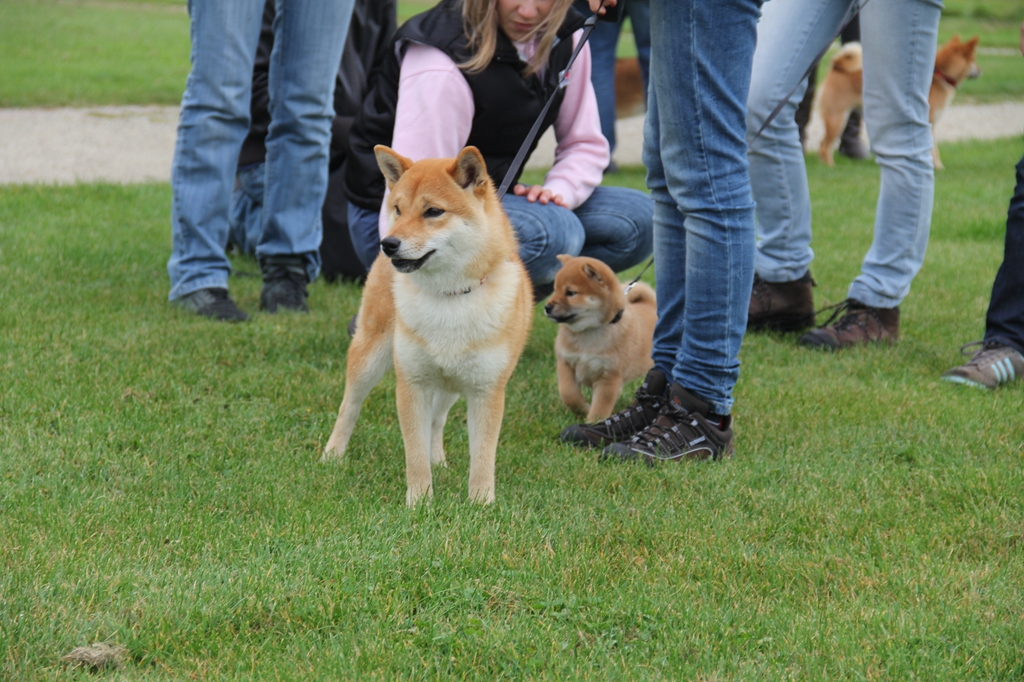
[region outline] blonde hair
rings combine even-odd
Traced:
[[[462,12],[465,30],[473,56],[458,67],[473,74],[482,72],[492,61],[496,49],[498,33],[500,31],[496,0],[462,0]],[[527,38],[528,41],[541,36],[535,53],[528,63],[525,74],[529,76],[538,73],[547,62],[557,34],[571,5],[572,0],[555,0],[552,8],[548,15]]]

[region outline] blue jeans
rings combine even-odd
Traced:
[[[244,254],[255,256],[262,232],[262,222],[265,178],[266,173],[265,164],[261,163],[238,169],[230,209],[228,245],[234,245]]]
[[[859,16],[864,57],[864,119],[881,174],[881,189],[877,205],[873,243],[860,270],[847,295],[871,307],[894,308],[905,298],[925,256],[935,188],[931,156],[932,141],[927,97],[933,73],[941,0],[876,0],[865,4]],[[809,64],[836,32],[852,0],[791,0],[767,3],[758,31],[748,115],[750,178],[757,206],[758,240],[755,265],[758,275],[770,282],[792,281],[805,275],[811,262],[811,210],[804,156],[793,114],[803,95],[804,85],[799,86],[782,110],[757,140],[752,138],[771,111],[800,80]]]
[[[654,250],[659,318],[655,331],[653,355],[655,365],[680,385],[708,402],[715,413],[729,415],[733,401],[732,392],[739,375],[738,355],[743,338],[753,277],[754,237],[754,206],[749,183],[745,136],[747,96],[761,0],[651,0],[652,57],[643,160],[648,169],[648,183],[654,199]]]
[[[226,288],[230,267],[225,251],[229,229],[229,213],[239,150],[249,128],[252,73],[264,5],[263,0],[190,0],[192,68],[184,92],[172,170],[172,254],[168,264],[171,301],[197,290],[212,287]],[[326,186],[334,84],[354,0],[277,0],[274,47],[271,56],[269,82],[271,123],[266,140],[267,154],[262,228],[256,255],[304,254],[310,281],[318,274],[321,212]]]
[[[1006,227],[1004,259],[996,275],[986,318],[985,341],[996,341],[1012,347],[1024,355],[1024,260],[1024,156],[1016,166],[1016,181],[1015,192],[1010,202]]]
[[[591,78],[597,100],[602,133],[609,143],[611,152],[615,150],[616,142],[615,132],[616,110],[615,73],[617,45],[622,23],[598,21],[588,40],[591,49],[592,67]],[[651,46],[650,27],[650,5],[648,0],[628,0],[625,4],[625,14],[630,19],[643,79],[645,101],[648,81]],[[591,15],[588,0],[576,0],[574,7],[586,16]]]
[[[516,232],[520,255],[534,286],[551,283],[562,264],[556,259],[558,254],[583,255],[601,260],[618,272],[639,264],[652,253],[652,217],[654,206],[649,196],[640,191],[626,188],[599,186],[586,202],[573,211],[551,204],[532,203],[520,196],[506,195],[503,199],[503,206]],[[379,252],[378,214],[349,203],[349,226],[351,238],[361,261],[369,268]]]

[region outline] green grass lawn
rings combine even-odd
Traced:
[[[737,457],[727,463],[662,467],[605,465],[556,441],[558,430],[576,419],[558,401],[553,358],[554,325],[538,314],[528,346],[511,382],[498,458],[498,502],[487,509],[468,503],[465,406],[456,404],[447,432],[450,468],[436,473],[433,504],[405,509],[404,463],[391,376],[371,394],[344,463],[317,463],[343,394],[346,326],[361,293],[355,285],[312,285],[309,316],[255,314],[250,324],[222,325],[177,311],[166,303],[169,186],[0,187],[0,679],[73,678],[59,659],[74,647],[101,640],[128,647],[126,667],[110,679],[774,679],[1010,680],[1024,677],[1024,444],[1024,384],[987,392],[940,383],[941,372],[959,362],[958,345],[980,337],[993,274],[1001,259],[1005,212],[1022,140],[944,145],[928,259],[904,305],[900,344],[829,355],[796,347],[794,336],[751,335],[744,344],[736,407]],[[831,170],[811,159],[818,305],[841,301],[871,238],[878,169],[840,158]],[[260,288],[253,262],[240,258],[230,285],[242,308],[255,312]],[[641,171],[615,176],[622,184],[642,185]]]
[[[2,0],[0,8],[0,107],[57,106],[81,106],[105,104],[179,104],[189,68],[189,21],[182,0],[160,0],[121,2],[50,0]],[[943,42],[958,31],[966,38],[978,33],[983,47],[1012,49],[1019,45],[1019,27],[1024,14],[1018,0],[950,0],[943,18],[939,36]],[[978,56],[984,77],[964,85],[957,101],[985,102],[1024,98],[1024,61],[1019,54],[987,53]],[[434,0],[404,0],[398,4],[400,21],[434,5]],[[619,47],[621,57],[635,55],[635,48],[627,28]]]

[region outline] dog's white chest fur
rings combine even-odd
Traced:
[[[450,294],[424,291],[413,277],[396,277],[394,289],[397,315],[400,321],[395,333],[395,362],[410,379],[444,385],[448,390],[462,392],[491,385],[508,367],[513,352],[502,334],[515,301],[517,284],[512,267],[504,267],[488,276],[487,280],[467,293]]]

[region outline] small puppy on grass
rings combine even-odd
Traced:
[[[651,358],[653,334],[657,316],[655,293],[648,285],[638,282],[627,292],[610,267],[595,258],[558,255],[563,265],[556,276],[554,292],[544,309],[546,316],[560,325],[555,345],[559,394],[563,402],[572,409],[587,416],[587,423],[595,423],[610,416],[626,382],[642,376],[654,365]],[[581,386],[592,388],[592,403],[588,404]]]

